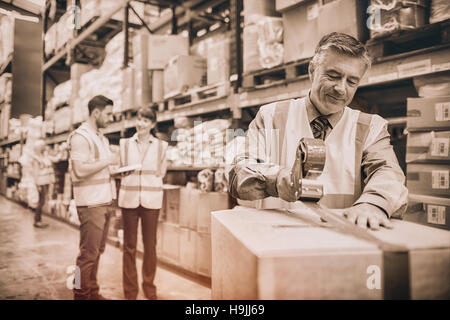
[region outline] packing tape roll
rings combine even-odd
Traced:
[[[309,171],[316,171],[322,172],[325,164],[326,154],[326,149],[324,141],[319,139],[305,138],[301,138],[299,145],[299,150],[302,154],[303,170],[303,177],[305,177]]]

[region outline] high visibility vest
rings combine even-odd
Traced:
[[[119,191],[119,198],[118,202],[120,208],[136,208],[140,205],[149,209],[159,209],[162,207],[163,191],[163,173],[162,171],[164,158],[164,154],[167,148],[167,142],[155,138],[142,154],[137,145],[137,133],[129,139],[120,139],[120,148],[121,164],[125,166],[137,164],[142,164],[142,169],[136,170],[129,175],[122,178]]]
[[[318,181],[322,183],[324,195],[320,201],[320,203],[330,208],[343,208],[350,207],[361,195],[363,188],[363,183],[361,179],[361,162],[364,146],[374,141],[387,122],[378,115],[371,115],[349,108],[345,107],[342,117],[324,141],[326,148],[326,160],[322,175],[318,176]],[[266,130],[274,129],[271,138],[265,138],[261,148],[261,142],[247,142],[246,149],[246,155],[252,154],[249,150],[253,148],[260,150],[264,149],[267,157],[271,163],[290,169],[295,161],[296,149],[301,138],[314,138],[307,114],[305,98],[293,100],[278,102],[263,106],[260,109]],[[264,199],[252,201],[237,200],[239,204],[260,209],[294,209],[303,207],[299,202],[288,202],[272,196]]]
[[[84,178],[80,178],[73,169],[73,165],[71,161],[69,167],[71,176],[73,188],[74,199],[77,206],[97,206],[110,204],[115,197],[116,192],[115,181],[111,177],[109,167],[106,167],[100,171],[94,174]],[[91,162],[95,162],[103,159],[110,155],[109,143],[107,139],[108,138],[95,136],[91,129],[88,128],[85,122],[68,137],[69,147],[72,136],[78,134],[84,137],[89,144],[90,149],[90,153],[89,157]]]
[[[46,185],[50,184],[55,183],[55,175],[54,170],[52,165],[49,166],[40,164],[38,172],[34,174],[36,174],[36,184],[40,186],[42,185]]]

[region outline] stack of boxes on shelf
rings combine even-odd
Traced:
[[[10,16],[4,15],[0,15],[0,66],[4,64],[13,52],[14,48],[14,19]]]
[[[172,141],[177,141],[176,146],[169,146],[167,157],[171,166],[222,166],[225,162],[225,147],[227,140],[227,129],[231,126],[231,121],[226,119],[217,119],[198,123],[194,122],[194,128],[177,128],[172,135]]]
[[[430,84],[430,79],[426,80],[427,84],[418,90],[420,98],[409,98],[407,102],[407,128],[408,132],[406,161],[407,165],[407,185],[409,192],[409,209],[404,219],[436,227],[450,229],[450,187],[449,183],[450,163],[449,145],[450,141],[450,98],[449,73],[441,78],[446,82]]]
[[[119,1],[101,0],[80,0],[81,8],[81,26],[83,26],[95,18],[107,14],[113,10],[119,5]],[[131,1],[130,4],[140,17],[146,21],[145,16],[146,18],[145,3],[138,1]],[[124,13],[123,15],[123,10],[119,10],[118,12],[113,15],[111,19],[118,21],[123,21]],[[129,17],[129,23],[140,24],[140,20],[134,14],[130,12]]]
[[[229,208],[229,197],[227,192],[202,192],[188,184],[187,187],[164,185],[164,203],[160,215],[157,244],[158,256],[162,261],[175,265],[191,272],[199,274],[207,277],[211,277],[211,236],[210,213],[213,211],[227,209]]]
[[[270,68],[283,63],[284,59],[283,28],[283,23],[279,15],[275,10],[275,0],[269,0],[260,1],[254,0],[244,0],[243,5],[244,22],[243,35],[243,72],[247,73],[265,68]]]
[[[0,139],[4,139],[8,137],[8,126],[10,117],[11,109],[12,82],[12,75],[9,73],[5,73],[0,76]]]
[[[349,34],[362,41],[366,40],[366,35],[367,31],[366,26],[364,1],[354,0],[317,0],[311,1],[299,0],[295,1],[289,0],[276,0],[276,10],[282,13],[284,32],[284,59],[285,63],[312,57],[314,55],[315,47],[323,35],[332,32],[343,32]]]

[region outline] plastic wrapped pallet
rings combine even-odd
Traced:
[[[164,93],[165,97],[170,97],[182,93],[190,88],[205,86],[206,81],[206,70],[207,66],[206,61],[204,58],[192,56],[174,56],[169,62],[164,71]]]
[[[207,84],[211,85],[219,83],[223,83],[229,81],[230,67],[230,39],[225,36],[212,41],[208,42],[207,49],[208,54],[207,57]]]
[[[264,68],[270,68],[283,63],[284,50],[283,43],[283,24],[281,18],[263,16],[255,14],[247,17],[246,16],[243,34],[243,65],[244,73],[246,73]]]
[[[214,175],[213,171],[210,169],[206,169],[202,170],[198,173],[197,178],[199,183],[199,187],[200,191],[206,192],[210,192],[213,191],[213,187]]]
[[[156,69],[161,70],[165,68],[169,61],[174,57],[179,55],[184,56],[189,55],[189,42],[188,38],[182,35],[157,35],[153,34],[149,36],[148,45],[149,43],[148,51],[149,49],[148,62],[148,68],[153,70]]]
[[[450,18],[450,2],[447,0],[431,0],[430,21],[430,23],[434,23],[442,21]]]
[[[361,230],[358,235],[364,231],[364,238],[355,236],[346,228],[344,232],[337,228],[329,228],[329,223],[323,223],[313,209],[307,208],[290,213],[272,210],[259,210],[240,207],[234,209],[212,213],[212,299],[240,299],[244,300],[265,299],[283,300],[302,299],[450,299],[450,232],[399,220],[392,221],[395,229],[366,230]],[[352,225],[352,232],[359,227]]]
[[[10,73],[5,73],[1,75],[0,76],[0,103],[5,102],[7,103],[11,101],[12,89],[12,74]]]
[[[392,0],[371,0],[368,11],[372,14],[369,23],[371,25],[370,30],[370,37],[373,38],[389,34],[397,30],[411,30],[426,24],[426,14],[428,9],[429,3],[427,0],[417,0],[409,1],[406,3],[402,1]]]
[[[54,51],[56,47],[57,41],[57,23],[54,23],[47,31],[45,34],[44,39],[45,53],[47,56],[52,54]]]
[[[58,134],[69,130],[72,122],[71,119],[72,114],[71,109],[70,107],[64,107],[55,111],[54,122],[55,122],[55,126],[54,130],[56,134]]]

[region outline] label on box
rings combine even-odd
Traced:
[[[399,77],[408,77],[422,74],[427,73],[431,71],[431,60],[429,59],[426,59],[418,61],[404,64],[401,64],[397,66],[398,74]]]
[[[444,138],[434,138],[432,139],[431,148],[431,156],[442,157],[448,157],[449,155],[449,141],[450,139]]]
[[[436,103],[435,106],[435,120],[438,121],[450,121],[450,102],[444,102],[442,103]]]
[[[316,19],[319,15],[319,7],[317,3],[314,4],[307,7],[307,18],[308,22],[310,20]]]
[[[445,219],[445,213],[446,209],[444,206],[432,205],[428,205],[427,208],[427,222],[430,223],[434,224],[445,225],[446,224]]]
[[[448,70],[450,69],[450,62],[446,62],[448,63],[444,63],[435,65],[432,66],[432,71],[434,72]]]
[[[432,170],[432,188],[435,189],[449,189],[449,171],[447,170]]]

